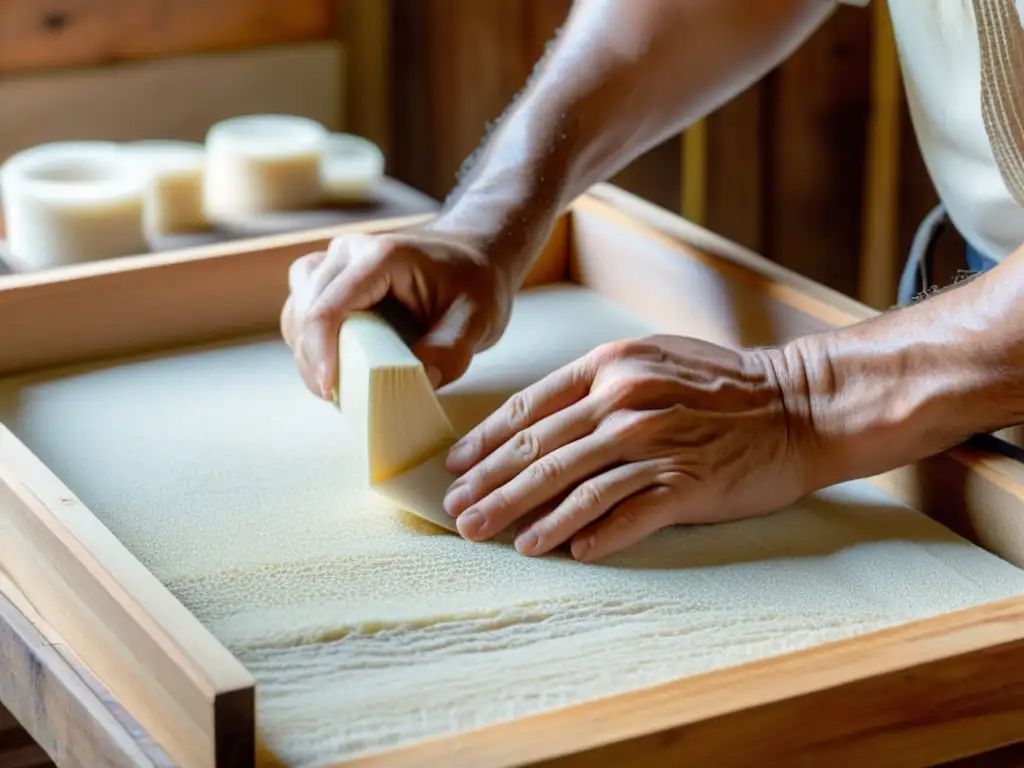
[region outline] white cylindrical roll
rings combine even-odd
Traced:
[[[23,269],[32,271],[70,264],[148,252],[143,225],[143,196],[149,176],[116,145],[109,142],[58,142],[35,147],[11,157],[0,170],[0,180],[9,248]]]
[[[383,176],[385,163],[383,153],[377,145],[365,138],[349,134],[335,133],[329,135],[325,143],[321,171],[322,184],[326,198],[333,202],[364,202],[373,198],[373,193]]]
[[[0,203],[3,207],[5,223],[6,237],[10,239],[12,226],[16,230],[22,218],[14,213],[12,207],[14,203],[12,185],[18,167],[43,153],[51,154],[58,151],[83,151],[87,152],[102,151],[116,151],[117,145],[113,142],[91,141],[63,141],[38,145],[17,153],[0,165]]]
[[[229,224],[249,220],[264,213],[308,209],[323,202],[319,171],[327,130],[320,123],[303,117],[283,115],[252,115],[225,120],[212,127],[207,137],[207,166],[204,185],[205,213],[210,221]]]
[[[144,164],[150,174],[150,181],[145,195],[144,219],[147,236],[156,236],[202,230],[207,227],[203,199],[203,182],[206,157],[205,147],[201,143],[173,140],[147,140],[128,143],[125,148],[137,161]]]

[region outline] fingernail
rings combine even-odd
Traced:
[[[429,366],[426,370],[427,376],[431,385],[435,390],[439,387],[442,380],[442,375],[439,369],[434,366]]]
[[[516,538],[514,543],[517,550],[520,554],[527,555],[531,555],[535,552],[539,542],[539,537],[531,530],[527,530],[521,534]]]
[[[482,513],[476,510],[471,510],[458,517],[457,527],[459,531],[464,537],[469,538],[480,535],[484,527],[486,521]]]
[[[586,559],[594,548],[594,536],[590,536],[574,541],[571,546],[571,551],[574,558],[581,561]]]
[[[472,503],[471,491],[465,485],[455,485],[450,488],[446,494],[443,503],[445,511],[452,517],[456,517]]]

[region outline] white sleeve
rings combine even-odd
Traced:
[[[870,0],[837,0],[838,4],[843,5],[848,5],[861,7],[865,7],[869,4]]]

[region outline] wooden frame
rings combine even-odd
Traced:
[[[669,765],[688,763],[724,766],[770,763],[924,765],[965,756],[1024,739],[1024,664],[1024,597],[996,602],[603,700],[404,747],[351,762],[356,766]],[[91,754],[119,765],[249,766],[255,762],[254,682],[247,672],[106,529],[54,474],[6,429],[0,429],[0,648],[12,673],[0,673],[0,700],[63,765],[96,764],[67,747],[69,738],[88,745]],[[413,218],[347,226],[79,266],[0,279],[0,327],[5,329],[0,376],[274,329],[287,290],[286,269],[294,257],[324,247],[338,233],[389,231],[421,220]],[[565,279],[586,285],[670,331],[735,345],[767,344],[867,318],[875,312],[615,188],[600,185],[576,202],[555,229],[528,282],[536,285]],[[1024,566],[1024,534],[1016,521],[1024,512],[1024,470],[1010,458],[965,447],[874,480],[889,493],[927,512],[1012,563]],[[180,312],[182,295],[188,295],[188,313]]]

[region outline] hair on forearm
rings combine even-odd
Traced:
[[[486,123],[483,137],[476,147],[464,160],[456,172],[454,185],[446,197],[442,208],[447,209],[462,192],[479,160],[486,150],[494,134],[517,106],[541,72],[553,53],[563,29],[560,25],[554,32],[551,38],[545,45],[544,51],[528,76],[523,86],[513,97],[497,119]]]
[[[942,286],[933,285],[924,289],[913,296],[907,305],[893,305],[886,310],[887,312],[897,310],[908,306],[912,306],[926,300],[960,287],[972,281],[983,273],[979,271],[967,270],[958,270],[953,279],[948,285]]]

